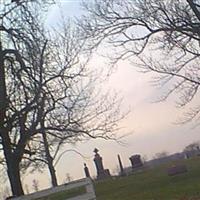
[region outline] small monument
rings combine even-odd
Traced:
[[[142,163],[141,156],[139,154],[135,154],[137,155],[134,155],[129,158],[131,162],[132,168],[132,169],[136,169],[143,166],[143,161]]]
[[[90,178],[90,173],[88,168],[85,162],[84,164],[84,168],[85,176]]]
[[[103,165],[102,158],[99,154],[98,151],[99,151],[96,147],[94,150],[95,156],[94,160],[97,172],[97,179],[102,179],[110,177],[110,173],[108,169],[104,169]]]
[[[173,176],[184,173],[188,172],[186,165],[176,164],[178,165],[174,165],[169,168],[168,168],[167,172],[169,176]]]

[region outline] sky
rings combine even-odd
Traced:
[[[110,169],[111,173],[114,173],[118,167],[117,154],[120,154],[124,166],[130,166],[129,156],[136,154],[141,154],[142,157],[145,156],[150,159],[158,152],[166,151],[170,153],[178,152],[182,151],[185,146],[195,141],[200,140],[199,128],[193,128],[193,124],[188,124],[180,126],[174,123],[182,114],[183,110],[177,109],[175,105],[174,96],[170,97],[167,101],[159,103],[152,103],[162,94],[162,90],[152,86],[151,82],[152,78],[150,75],[139,73],[136,67],[130,64],[126,61],[121,61],[115,71],[105,83],[104,87],[118,91],[124,98],[122,110],[131,109],[130,115],[121,123],[125,128],[121,130],[121,133],[131,132],[131,134],[124,138],[124,145],[120,145],[117,143],[112,141],[96,140],[91,140],[87,142],[77,144],[74,148],[88,158],[83,158],[78,154],[71,152],[67,152],[61,159],[56,168],[60,185],[63,182],[68,172],[73,179],[84,178],[83,163],[87,164],[92,175],[92,176],[96,175],[95,166],[93,160],[94,154],[93,152],[94,148],[98,148],[99,152],[103,159],[104,167]],[[52,28],[61,20],[60,13],[67,17],[79,16],[81,12],[78,0],[59,0],[59,7],[52,7],[48,16],[47,21]],[[47,172],[45,171],[41,174],[28,174],[27,173],[23,183],[31,185],[30,182],[34,179],[38,179],[40,188],[45,188],[50,186],[50,179]],[[96,55],[94,57],[97,67],[107,68],[107,66],[102,57]],[[71,146],[66,146],[64,150],[71,149]]]

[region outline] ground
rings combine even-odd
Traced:
[[[200,200],[200,157],[196,157],[191,159],[173,162],[163,165],[149,169],[149,168],[126,177],[117,178],[103,181],[95,183],[95,187],[97,198],[97,200]],[[167,175],[167,171],[168,167],[178,163],[184,164],[187,166],[188,172],[186,173],[177,175],[172,177]],[[48,198],[50,200],[63,200],[63,194],[57,194],[56,198],[52,197]]]
[[[167,168],[175,164],[174,162],[151,169],[147,169],[127,177],[118,178],[115,180],[109,180],[102,182],[96,184],[95,187],[97,196],[97,200],[159,200],[200,200],[200,156],[192,159],[187,160],[179,161],[179,163],[183,163],[187,165],[188,171],[187,173],[178,175],[171,177],[167,175]]]

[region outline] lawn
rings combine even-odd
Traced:
[[[184,164],[187,166],[188,172],[184,174],[180,174],[172,177],[167,175],[167,168],[172,165],[177,164],[177,162],[172,162],[164,165],[149,169],[145,169],[141,171],[126,177],[120,177],[113,179],[106,180],[95,183],[95,189],[97,197],[97,200],[200,200],[200,156],[195,158],[186,160],[179,161],[180,164]],[[75,195],[84,193],[84,188],[76,190],[76,189],[69,192],[64,192],[55,194],[45,198],[37,199],[40,200],[64,200]]]
[[[178,175],[171,177],[167,175],[167,168],[175,163],[170,163],[155,168],[142,171],[127,177],[117,178],[114,180],[108,180],[101,182],[95,184],[95,188],[97,196],[97,200],[200,200],[200,157],[182,161],[179,161],[179,163],[183,163],[187,165],[188,173]]]

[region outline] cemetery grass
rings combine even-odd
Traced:
[[[173,162],[163,165],[141,171],[126,177],[116,178],[113,180],[107,180],[99,182],[95,184],[95,188],[97,197],[97,200],[200,200],[200,157],[196,157],[191,159]],[[167,168],[172,165],[178,163],[187,165],[188,172],[186,173],[177,175],[172,177],[167,175]]]

